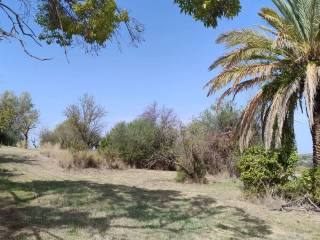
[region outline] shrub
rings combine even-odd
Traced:
[[[62,149],[58,145],[44,144],[40,149],[40,154],[44,155],[49,158],[56,159],[60,167],[67,169],[75,169],[98,168],[122,169],[126,166],[114,156],[109,155],[100,153],[96,151],[73,151]]]
[[[272,150],[268,151],[263,148],[264,147],[256,146],[248,149],[244,152],[239,161],[237,167],[240,174],[240,178],[244,185],[244,189],[247,194],[251,194],[259,196],[264,196],[267,192],[271,190],[276,191],[278,187],[285,184],[289,181],[290,177],[292,177],[297,160],[297,154],[294,152],[289,156],[285,166],[280,159],[282,158],[281,154],[281,150]]]
[[[241,113],[234,104],[227,102],[222,104],[219,109],[212,107],[200,114],[199,118],[194,119],[188,127],[195,138],[202,139],[202,144],[205,149],[203,156],[203,160],[206,166],[207,172],[212,175],[221,173],[222,172],[228,172],[230,176],[236,175],[235,162],[235,156],[238,148],[237,135],[235,129],[239,121]]]
[[[300,197],[307,196],[311,198],[315,203],[320,204],[320,167],[316,168],[314,168],[305,170],[300,177],[298,177],[292,180],[287,183],[281,188],[281,192],[286,198],[291,199],[296,199]]]
[[[46,128],[42,129],[41,130],[39,136],[40,142],[40,146],[45,146],[47,144],[56,144],[57,142],[56,135],[55,137],[54,132]]]
[[[88,147],[85,142],[83,142],[79,134],[70,123],[69,121],[64,121],[56,126],[54,130],[52,131],[45,129],[41,131],[40,136],[40,145],[50,144],[53,145],[58,145],[63,149],[68,149],[74,152],[86,150],[88,149]]]
[[[178,170],[176,173],[176,179],[175,177],[176,182],[182,183],[186,182],[187,178],[188,178],[188,176],[186,172],[182,170]]]
[[[201,138],[194,132],[194,128],[190,127],[189,128],[185,128],[181,130],[180,137],[179,141],[177,145],[178,158],[176,163],[179,167],[177,174],[178,179],[183,176],[181,172],[184,172],[184,180],[187,180],[191,182],[198,183],[207,183],[206,175],[207,171],[206,166],[204,161],[205,155],[207,151],[207,146],[203,140],[203,138]]]
[[[159,108],[157,104],[155,103],[146,108],[146,110],[136,119],[130,123],[122,122],[118,123],[107,135],[100,143],[100,151],[110,154],[116,155],[126,163],[132,167],[162,170],[176,170],[175,162],[176,158],[175,149],[174,149],[178,135],[178,128],[179,122],[173,110],[165,107]]]
[[[154,147],[154,142],[156,134],[156,129],[153,123],[150,121],[142,119],[138,119],[128,124],[123,122],[116,125],[107,136],[102,143],[102,150],[111,153],[118,154],[121,159],[126,163],[132,167],[143,168],[147,168],[148,162],[152,155],[155,150]]]
[[[206,182],[205,177],[206,174],[216,174],[227,171],[231,177],[232,176],[236,175],[234,160],[237,149],[237,141],[236,134],[234,130],[240,118],[240,111],[231,103],[225,103],[221,105],[219,111],[212,107],[206,110],[202,113],[188,125],[180,131],[180,140],[177,147],[177,151],[179,156],[178,163],[181,169],[188,176],[189,180],[196,182]]]
[[[45,129],[41,131],[40,136],[40,146],[47,143],[54,144],[59,144],[61,148],[70,150],[76,152],[90,150],[98,148],[101,139],[101,135],[103,128],[102,120],[105,115],[105,110],[95,102],[94,98],[86,94],[80,98],[78,103],[71,105],[66,109],[64,113],[66,118],[63,122],[57,125],[53,131]]]

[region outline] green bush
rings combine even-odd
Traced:
[[[102,151],[107,151],[119,155],[119,157],[129,165],[133,167],[142,168],[146,168],[148,164],[148,161],[151,157],[154,151],[154,143],[156,135],[156,129],[153,123],[150,121],[142,119],[138,119],[128,124],[123,122],[116,125],[107,136],[101,143],[101,147]]]
[[[314,168],[305,170],[300,177],[294,179],[285,184],[281,189],[281,194],[282,192],[283,196],[289,199],[296,199],[300,197],[307,196],[311,198],[315,203],[320,204],[320,167],[316,168]]]
[[[188,176],[186,172],[182,170],[178,170],[176,173],[176,179],[175,177],[176,182],[182,183],[186,182],[187,178],[188,178]]]
[[[239,161],[237,167],[240,174],[240,178],[244,185],[244,189],[246,193],[261,196],[265,195],[269,189],[277,190],[279,186],[286,184],[293,175],[295,167],[297,160],[297,155],[294,151],[287,157],[288,161],[283,161],[282,150],[272,150],[268,151],[263,148],[264,147],[256,146],[248,149],[244,152]]]

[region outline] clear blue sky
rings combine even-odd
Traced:
[[[111,44],[97,56],[86,55],[82,49],[73,49],[69,50],[70,63],[68,64],[61,48],[50,46],[37,47],[30,43],[29,47],[35,54],[45,57],[53,57],[52,61],[42,62],[27,57],[15,42],[1,42],[0,49],[2,56],[0,60],[0,90],[12,90],[18,94],[24,91],[30,92],[38,109],[41,113],[41,122],[40,127],[47,127],[51,128],[63,120],[63,111],[67,105],[74,102],[85,93],[95,96],[96,100],[107,109],[108,114],[105,120],[107,130],[117,122],[124,120],[129,121],[141,113],[146,106],[154,101],[175,109],[182,120],[187,122],[213,103],[218,95],[207,98],[203,85],[217,73],[207,71],[209,64],[224,52],[224,47],[216,44],[215,40],[219,34],[232,29],[248,27],[262,23],[257,14],[258,10],[263,6],[271,6],[271,0],[242,0],[243,6],[241,14],[233,20],[221,20],[217,29],[207,29],[200,23],[194,21],[191,17],[180,14],[177,6],[173,5],[172,0],[140,0],[130,1],[120,0],[119,5],[129,9],[132,15],[145,25],[144,42],[137,48],[130,47],[124,42],[120,52],[116,44]],[[296,129],[299,152],[304,153],[311,152],[311,142],[308,125],[305,117],[298,113],[296,121]],[[255,93],[252,91],[237,98],[237,106],[243,106],[245,101]]]

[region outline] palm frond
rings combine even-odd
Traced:
[[[209,87],[208,96],[212,94],[214,92],[220,89],[229,83],[233,81],[234,82],[234,86],[238,84],[244,79],[250,76],[254,77],[252,78],[257,78],[267,76],[271,76],[273,71],[274,71],[279,68],[279,63],[258,63],[256,64],[248,64],[234,67],[231,69],[226,70],[221,73],[217,76],[208,82],[205,86],[206,88]]]
[[[313,125],[313,114],[315,102],[314,102],[317,91],[319,84],[319,75],[320,68],[316,64],[311,62],[307,65],[305,82],[304,87],[304,94],[309,121],[310,127]]]
[[[292,83],[286,86],[280,88],[275,94],[271,102],[271,105],[266,117],[266,122],[264,128],[265,129],[264,134],[264,138],[265,146],[268,150],[271,146],[272,140],[275,140],[275,146],[276,148],[280,147],[281,143],[282,134],[283,126],[288,110],[289,104],[289,100],[291,99],[292,95],[296,93],[299,87],[299,80],[297,80]],[[274,134],[274,128],[276,122],[276,131]]]
[[[267,36],[269,35],[263,34],[253,29],[243,29],[241,30],[231,31],[220,35],[218,38],[216,42],[219,44],[224,44],[229,48],[240,46],[261,47],[268,46],[271,42],[272,44],[272,39]]]
[[[233,100],[237,94],[242,91],[244,91],[257,85],[261,85],[263,82],[267,80],[267,79],[271,80],[274,78],[271,76],[262,76],[264,77],[259,77],[244,81],[234,86],[229,88],[221,94],[217,101],[216,108],[219,109],[222,103],[227,96],[233,95]]]
[[[239,133],[240,136],[239,141],[239,147],[241,152],[248,146],[253,135],[252,136],[253,131],[253,127],[255,123],[254,119],[259,111],[263,103],[264,98],[262,90],[260,90],[252,99],[247,105],[243,112],[241,119]]]
[[[229,69],[237,65],[237,64],[241,64],[250,61],[260,61],[258,60],[267,61],[278,61],[279,59],[277,54],[267,49],[268,45],[263,47],[246,47],[238,49],[219,58],[209,67],[209,71],[211,71],[219,66],[221,66],[225,68],[225,69]],[[270,50],[271,48],[272,42],[271,44],[270,42]]]

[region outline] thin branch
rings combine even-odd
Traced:
[[[25,41],[19,37],[20,33],[24,36],[26,36],[32,39],[37,45],[42,46],[38,40],[36,35],[32,29],[22,18],[19,13],[15,12],[12,8],[5,4],[0,1],[0,8],[8,18],[11,23],[12,26],[10,32],[6,31],[5,30],[0,28],[0,39],[3,38],[12,38],[17,40],[21,46],[23,50],[28,56],[38,60],[43,61],[49,60],[49,58],[41,58],[34,55],[29,52],[26,47]]]

